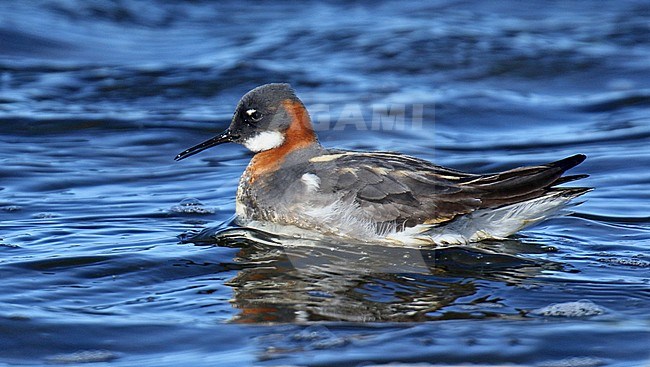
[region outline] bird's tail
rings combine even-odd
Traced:
[[[504,239],[523,229],[536,224],[550,217],[570,205],[571,200],[591,190],[591,188],[557,188],[540,197],[517,203],[489,209],[481,209],[464,216],[457,218],[444,226],[433,226],[422,232],[419,236],[440,245],[451,245],[464,244],[489,239]]]
[[[489,175],[484,175],[467,183],[473,188],[481,191],[482,206],[472,213],[458,217],[443,226],[431,227],[422,233],[435,243],[443,245],[450,244],[462,244],[489,239],[503,239],[525,228],[547,219],[568,206],[570,201],[593,189],[586,187],[559,187],[559,185],[588,177],[588,175],[580,175],[562,176],[567,170],[576,166],[585,160],[586,156],[579,154],[558,161],[538,166],[524,167]]]

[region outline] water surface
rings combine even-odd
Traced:
[[[650,104],[650,8],[644,1],[546,3],[440,1],[417,3],[384,2],[268,3],[215,2],[18,0],[0,2],[0,305],[0,365],[93,362],[114,365],[354,365],[395,362],[453,365],[467,363],[551,366],[643,366],[650,363]],[[261,83],[290,81],[313,114],[323,145],[349,149],[396,150],[477,174],[550,161],[579,152],[589,159],[572,172],[591,175],[580,184],[597,188],[570,214],[547,221],[509,240],[441,250],[362,246],[332,241],[302,243],[234,229],[215,242],[183,242],[176,236],[227,226],[233,213],[236,182],[251,156],[238,146],[223,146],[179,163],[172,160],[178,152],[225,129],[240,95]],[[375,107],[404,105],[407,117],[404,128],[371,129]],[[422,106],[422,125],[412,124],[413,105]]]

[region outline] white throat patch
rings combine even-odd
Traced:
[[[284,141],[284,136],[282,133],[275,131],[265,131],[245,140],[242,144],[252,152],[259,152],[269,150],[277,147],[281,145]]]

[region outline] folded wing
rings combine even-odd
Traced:
[[[334,171],[331,176],[330,189],[334,192],[346,193],[344,199],[353,200],[377,225],[390,224],[406,227],[411,227],[420,224],[440,225],[480,209],[496,208],[530,200],[561,191],[574,197],[586,192],[590,188],[561,188],[556,185],[586,177],[587,175],[561,176],[569,169],[581,163],[586,157],[580,154],[544,165],[518,168],[498,173],[481,175],[469,174],[435,165],[427,161],[395,153],[376,153],[339,152],[326,156],[317,157],[313,162],[326,164]]]

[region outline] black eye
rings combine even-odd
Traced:
[[[245,111],[246,119],[250,120],[254,122],[261,120],[262,116],[262,115],[260,112],[255,109],[249,109]]]

